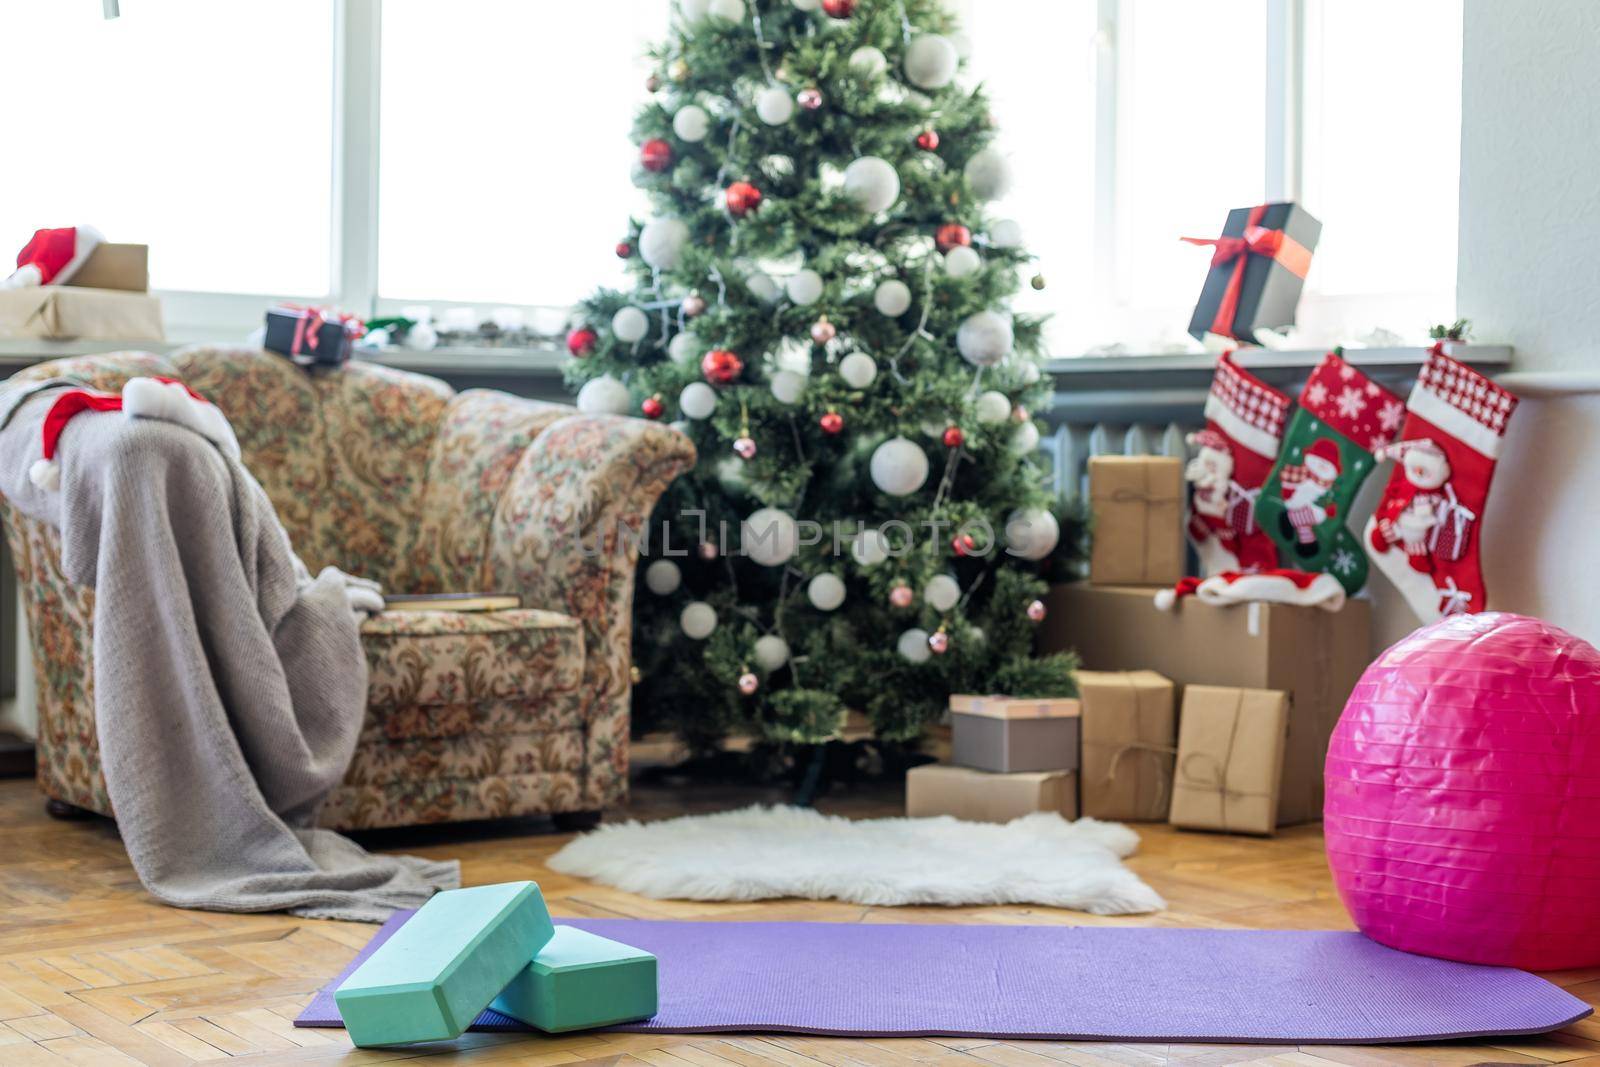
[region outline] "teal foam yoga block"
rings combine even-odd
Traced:
[[[447,891],[436,894],[335,991],[335,1001],[353,1043],[361,1047],[454,1038],[460,1035],[493,999],[549,941],[555,931],[538,885],[529,880]]]
[[[546,1032],[560,1032],[609,1025],[651,1017],[657,1012],[657,960],[652,954],[588,932],[565,926],[557,928],[554,936],[493,1002],[492,1008]]]

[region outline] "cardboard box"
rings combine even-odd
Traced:
[[[86,340],[143,342],[163,340],[164,336],[160,299],[145,293],[53,285],[0,291],[0,339]]]
[[[1288,698],[1280,691],[1191,685],[1185,688],[1174,786],[1169,820],[1175,827],[1270,835],[1275,828],[1288,722]]]
[[[1259,344],[1255,331],[1264,328],[1277,330],[1293,325],[1305,278],[1323,225],[1295,202],[1279,202],[1230,210],[1224,224],[1221,241],[1195,241],[1216,246],[1231,243],[1234,254],[1225,258],[1215,257],[1207,275],[1189,327],[1190,334],[1201,341],[1209,332]],[[1231,287],[1238,297],[1229,322],[1218,321],[1229,317],[1223,305]],[[1236,272],[1241,273],[1236,285],[1233,280]]]
[[[1088,460],[1089,491],[1094,521],[1089,574],[1094,584],[1174,585],[1184,574],[1185,550],[1183,531],[1183,464],[1178,458],[1147,456],[1098,456]]]
[[[959,819],[1001,823],[1036,812],[1055,812],[1070,820],[1077,817],[1077,781],[1074,772],[1053,771],[998,774],[942,764],[929,764],[912,769],[907,775],[907,817],[953,816]]]
[[[1074,771],[1078,769],[1078,701],[1072,697],[1042,698],[951,695],[950,700],[950,729],[952,737],[952,762],[975,770],[1009,774],[1019,771]]]
[[[1083,815],[1114,821],[1165,821],[1168,816],[1176,741],[1176,689],[1172,681],[1152,671],[1105,672],[1079,671],[1077,677],[1082,705],[1081,724],[1080,809]]]
[[[1170,679],[1179,686],[1210,685],[1279,690],[1287,693],[1291,707],[1284,777],[1278,809],[1278,825],[1320,820],[1323,800],[1323,767],[1328,739],[1356,682],[1370,661],[1370,602],[1354,598],[1336,613],[1317,608],[1270,604],[1215,606],[1185,597],[1172,612],[1157,611],[1148,588],[1104,587],[1076,583],[1054,586],[1047,598],[1049,612],[1040,629],[1040,649],[1046,652],[1076,649],[1085,667],[1096,671],[1150,669]]]
[[[140,244],[124,244],[102,243],[93,250],[89,257],[65,285],[69,286],[140,292],[149,291],[148,261],[148,246]]]

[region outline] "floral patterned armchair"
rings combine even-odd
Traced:
[[[182,379],[221,408],[233,424],[247,465],[272,499],[298,552],[313,571],[326,565],[378,579],[389,592],[511,591],[521,595],[524,609],[490,614],[384,613],[369,619],[362,633],[370,669],[368,711],[353,764],[321,814],[324,826],[357,829],[547,813],[579,825],[626,794],[629,726],[631,607],[638,532],[664,488],[695,459],[686,437],[649,421],[578,414],[570,408],[479,389],[456,393],[439,380],[360,362],[309,374],[281,357],[253,349],[192,347],[166,357],[130,352],[63,360],[28,368],[18,379],[66,378],[116,392],[129,377],[157,375]],[[61,804],[112,815],[98,761],[93,704],[92,641],[93,591],[72,586],[61,575],[56,530],[27,518],[0,500],[29,621],[39,692],[38,781],[45,795]]]

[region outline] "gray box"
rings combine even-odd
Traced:
[[[952,760],[956,765],[996,773],[1055,771],[1076,771],[1079,767],[1080,737],[1080,705],[1076,699],[1026,699],[952,696],[951,700]]]

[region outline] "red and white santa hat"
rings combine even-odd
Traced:
[[[221,411],[183,383],[170,378],[142,377],[128,380],[121,395],[87,389],[70,389],[57,395],[42,424],[42,457],[29,468],[30,481],[39,488],[51,491],[60,488],[60,464],[56,457],[63,431],[72,418],[85,411],[104,412],[122,411],[127,417],[150,418],[182,425],[203,436],[232,458],[240,458],[240,448],[229,423]]]
[[[1305,449],[1304,459],[1309,460],[1314,458],[1325,462],[1331,466],[1334,479],[1343,471],[1338,447],[1331,438],[1322,437],[1317,439]]]
[[[1190,577],[1180,580],[1173,588],[1159,590],[1154,597],[1154,604],[1160,610],[1172,610],[1181,598],[1192,594],[1203,602],[1219,606],[1258,602],[1320,607],[1328,611],[1338,611],[1347,598],[1343,586],[1331,574],[1287,569],[1274,569],[1255,573],[1225,572],[1203,579]]]
[[[1412,452],[1419,452],[1444,461],[1447,457],[1441,446],[1428,437],[1401,440],[1382,447],[1374,452],[1374,456],[1378,461],[1391,460],[1403,460],[1405,456]]]
[[[104,238],[97,229],[87,226],[37,230],[18,255],[16,271],[0,282],[0,289],[24,288],[66,283],[81,267]]]
[[[1229,447],[1227,439],[1222,433],[1212,427],[1208,427],[1186,435],[1186,441],[1191,447],[1224,451],[1228,451]]]

